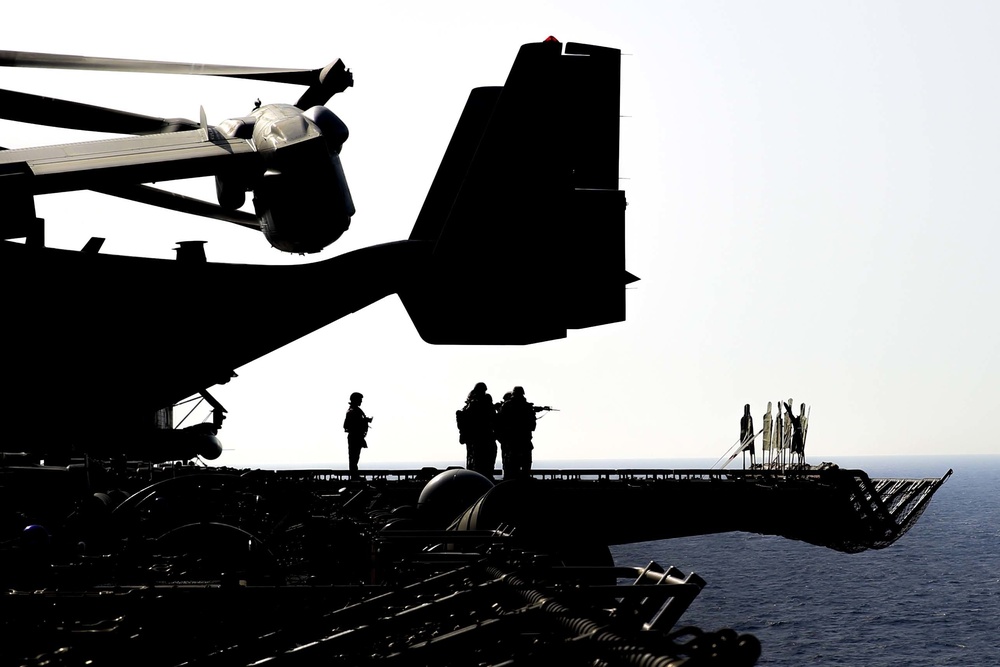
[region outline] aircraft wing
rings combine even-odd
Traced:
[[[195,130],[0,151],[0,192],[24,196],[87,189],[98,189],[130,183],[146,183],[211,175],[226,170],[240,168],[242,163],[258,160],[258,156],[250,142],[244,139],[223,137],[209,127]]]

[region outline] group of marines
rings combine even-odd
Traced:
[[[494,403],[485,383],[479,381],[469,394],[463,407],[456,412],[456,420],[459,431],[459,441],[467,447],[466,467],[492,479],[495,469],[499,442],[504,480],[526,476],[532,466],[532,434],[536,427],[536,412],[551,409],[547,407],[537,407],[527,401],[523,387],[517,386],[504,395],[502,402]]]
[[[463,408],[456,412],[460,443],[464,444],[467,450],[466,467],[492,479],[495,471],[499,440],[504,479],[528,476],[532,464],[532,433],[536,427],[536,413],[553,409],[533,405],[526,400],[523,387],[517,386],[503,396],[503,401],[494,403],[485,383],[479,382],[469,394]],[[357,474],[361,450],[367,447],[366,436],[373,418],[366,415],[361,408],[362,394],[353,392],[343,426],[348,436],[349,468],[353,476]]]

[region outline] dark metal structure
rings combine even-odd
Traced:
[[[750,665],[761,652],[757,639],[728,630],[710,633],[681,625],[681,616],[706,583],[696,575],[650,563],[644,568],[615,566],[608,545],[735,530],[771,533],[849,552],[888,546],[909,528],[946,478],[914,480],[871,479],[861,471],[834,469],[777,473],[706,470],[538,470],[529,478],[495,484],[475,472],[459,469],[361,471],[297,470],[283,471],[208,469],[187,465],[139,466],[118,472],[95,465],[66,468],[0,468],[4,505],[32,508],[32,530],[6,534],[0,553],[0,577],[5,588],[3,627],[8,649],[26,664],[121,664],[122,659],[154,665],[318,664],[530,664],[558,660],[571,664]],[[779,503],[786,511],[771,513],[734,511],[761,502]],[[27,503],[44,469],[48,474],[47,493]],[[765,525],[753,517],[760,514],[778,515]]]
[[[677,623],[705,583],[696,575],[650,563],[643,568],[614,566],[601,534],[591,531],[559,546],[543,544],[513,525],[491,530],[438,527],[443,507],[462,508],[469,482],[488,488],[491,482],[471,471],[388,471],[349,481],[338,471],[235,471],[171,465],[114,472],[96,467],[50,469],[50,488],[76,489],[36,500],[32,525],[19,536],[6,535],[0,551],[0,578],[6,590],[1,621],[7,654],[24,664],[102,665],[135,662],[152,665],[318,664],[537,664],[557,659],[571,664],[752,665],[761,652],[757,639],[728,630],[709,633]],[[12,480],[28,479],[8,466],[0,482],[10,501],[20,494]],[[143,487],[121,500],[111,498],[134,485]],[[85,496],[97,483],[110,492]]]
[[[473,530],[512,524],[541,537],[552,532],[552,524],[559,524],[558,536],[590,531],[611,545],[735,531],[781,536],[849,553],[888,547],[905,534],[922,513],[930,499],[951,474],[951,469],[941,478],[913,479],[871,479],[863,470],[832,468],[821,469],[724,471],[720,470],[605,470],[535,471],[530,484],[502,484],[484,495],[463,513],[458,525]],[[669,513],[669,520],[636,508],[683,508]]]

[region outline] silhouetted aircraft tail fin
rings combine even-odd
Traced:
[[[430,270],[400,291],[399,295],[424,341],[442,344],[524,344],[565,337],[567,330],[621,321],[625,318],[625,284],[635,279],[624,267],[624,193],[618,189],[620,50],[571,43],[563,45],[552,39],[522,46],[504,86],[473,89],[409,239],[435,242]]]

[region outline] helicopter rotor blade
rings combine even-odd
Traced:
[[[199,129],[199,123],[185,119],[165,119],[54,98],[0,89],[0,118],[33,124],[79,130],[140,135]]]
[[[219,76],[304,85],[314,85],[319,79],[323,69],[293,69],[235,66],[111,58],[0,50],[0,66],[36,68],[171,74]]]

